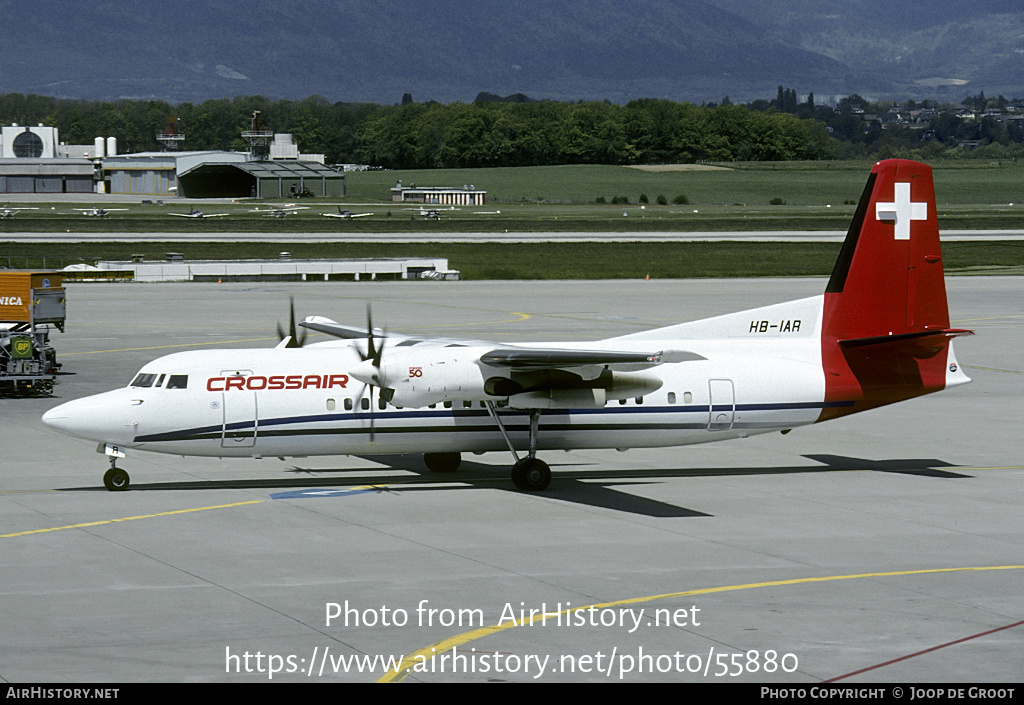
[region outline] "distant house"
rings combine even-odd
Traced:
[[[418,203],[432,205],[459,205],[480,206],[485,205],[486,191],[478,190],[472,185],[457,187],[418,187],[414,184],[404,187],[400,181],[391,190],[392,202]]]

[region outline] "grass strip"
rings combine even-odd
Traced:
[[[128,261],[133,254],[142,254],[147,261],[163,261],[167,252],[182,252],[188,260],[208,260],[277,259],[280,251],[286,247],[294,259],[334,259],[411,257],[448,257],[450,268],[460,270],[466,279],[480,280],[583,279],[678,278],[718,278],[828,276],[840,250],[840,243],[735,242],[676,242],[398,243],[233,243],[173,242],[148,243],[0,243],[0,267],[31,269],[59,269],[75,263],[93,264],[99,260]],[[944,242],[944,265],[947,273],[1024,273],[1024,241]]]

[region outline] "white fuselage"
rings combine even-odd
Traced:
[[[359,342],[335,341],[301,348],[249,349],[174,353],[144,366],[131,386],[63,404],[43,417],[48,424],[73,435],[127,448],[183,455],[238,457],[500,451],[508,448],[479,391],[463,394],[449,389],[446,401],[406,408],[380,402],[378,393],[349,374],[361,361]],[[820,342],[821,296],[771,307],[607,340],[599,343],[621,351],[686,350],[706,358],[659,365],[645,372],[661,381],[660,387],[646,395],[571,408],[544,408],[540,416],[537,449],[620,448],[685,445],[782,430],[816,422],[826,397]],[[526,450],[529,443],[530,409],[503,407],[504,399],[485,397],[493,401],[515,447]],[[416,345],[401,354],[403,362],[416,363]],[[538,342],[521,346],[552,347]]]

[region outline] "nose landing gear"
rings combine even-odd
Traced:
[[[103,480],[104,486],[110,491],[124,491],[128,489],[130,482],[129,474],[125,470],[120,468],[112,467],[104,473]]]
[[[124,453],[115,446],[101,444],[98,450],[107,454],[110,461],[110,467],[105,473],[103,477],[103,485],[110,491],[123,491],[127,490],[130,484],[130,477],[127,471],[116,466],[116,462],[119,457],[125,457]]]

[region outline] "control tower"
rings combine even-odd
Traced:
[[[242,137],[250,144],[249,154],[252,161],[263,161],[268,159],[270,149],[270,145],[273,139],[273,131],[264,127],[261,123],[260,115],[261,111],[254,111],[252,117],[250,129],[241,133]]]
[[[157,134],[156,138],[164,147],[164,151],[175,151],[180,149],[181,144],[186,137],[178,131],[178,121],[180,119],[176,116],[168,116],[163,131]]]

